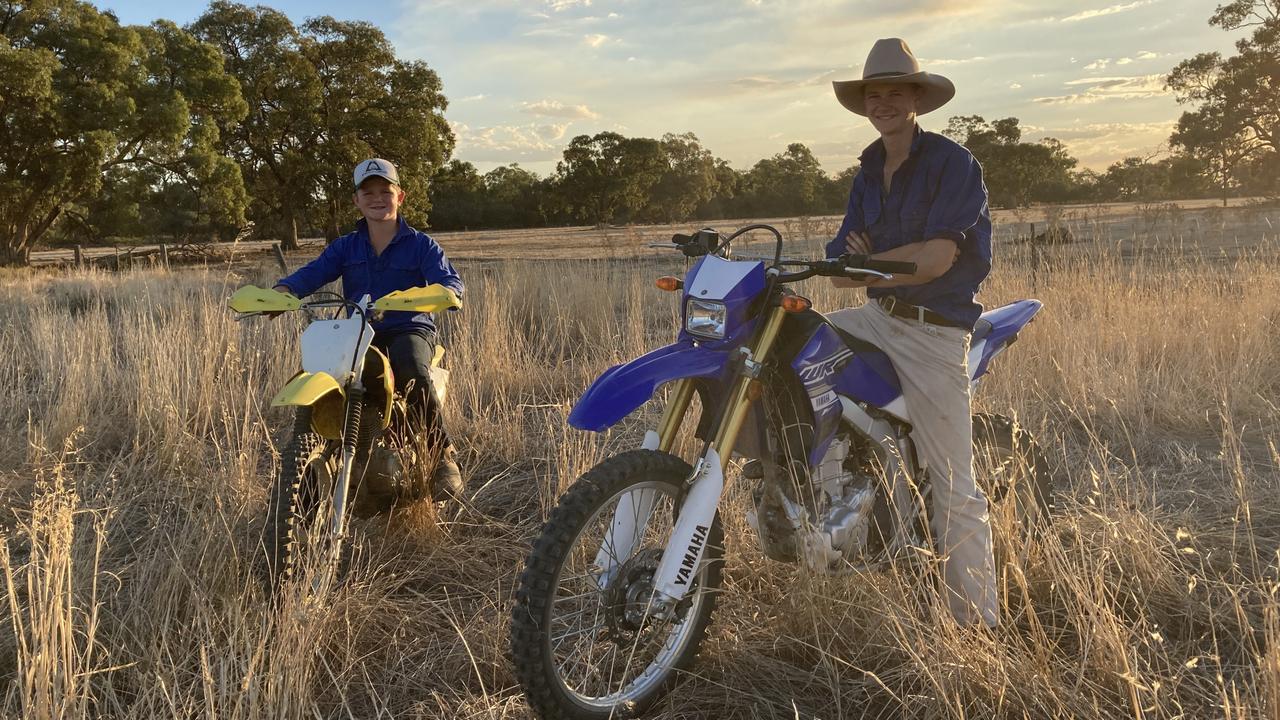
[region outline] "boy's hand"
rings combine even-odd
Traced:
[[[868,255],[872,254],[871,243],[869,236],[864,232],[860,233],[851,230],[845,238],[845,246],[847,251],[851,254],[864,255]]]

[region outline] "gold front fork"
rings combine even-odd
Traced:
[[[724,410],[725,414],[713,443],[719,454],[723,463],[727,464],[750,403],[748,395],[752,385],[758,381],[746,374],[737,377],[730,391],[730,400]],[[687,378],[676,381],[671,401],[666,408],[658,429],[660,451],[669,452],[687,411],[694,392],[693,380]],[[771,308],[755,344],[751,349],[751,361],[761,365],[766,361],[776,339],[786,313],[782,307]]]

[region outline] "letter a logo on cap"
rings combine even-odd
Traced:
[[[353,176],[353,181],[356,188],[360,186],[362,182],[371,177],[381,177],[396,185],[399,185],[398,173],[393,163],[381,158],[375,158],[356,164]]]

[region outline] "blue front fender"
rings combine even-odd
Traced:
[[[722,373],[728,361],[729,353],[727,349],[715,350],[696,346],[690,341],[683,341],[654,350],[629,362],[610,368],[595,380],[575,405],[568,418],[568,424],[578,429],[598,432],[614,425],[651,398],[659,385],[675,379],[693,377],[717,377]]]

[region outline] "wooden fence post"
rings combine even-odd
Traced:
[[[76,244],[74,247],[74,264],[77,269],[83,268],[84,264],[83,250],[81,244]]]
[[[272,243],[272,249],[282,273],[288,274],[288,267],[280,243]]]
[[[168,251],[166,244],[162,243],[159,246],[160,258],[162,267],[167,271],[170,268]]]

